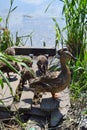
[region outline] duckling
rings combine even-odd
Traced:
[[[31,79],[35,78],[35,74],[32,68],[33,61],[29,60],[30,59],[29,55],[27,58],[29,59],[26,59],[26,56],[21,57],[23,58],[22,62],[23,62],[29,67],[29,71],[28,68],[24,67],[26,66],[20,66],[22,67],[21,74],[21,78],[18,85],[15,96],[14,97],[14,101],[20,101],[21,95],[25,84],[28,80],[28,84],[29,83]]]
[[[44,54],[46,55],[40,55],[37,57],[37,61],[36,65],[37,63],[37,68],[38,68],[36,72],[36,76],[39,77],[43,75],[46,75],[48,68],[48,54]],[[40,100],[42,96],[42,93],[40,93],[36,92],[35,94],[34,92],[33,104],[35,104],[35,105],[40,103]]]
[[[22,87],[23,87],[26,81],[28,81],[28,83],[29,83],[31,79],[35,78],[35,74],[33,70],[33,69],[28,70],[25,68],[23,68],[21,72],[21,76],[20,83]]]
[[[35,75],[33,69],[31,69],[33,64],[33,62],[30,56],[21,56],[22,60],[22,63],[25,63],[30,69],[29,71],[25,66],[21,65],[22,68],[21,73],[20,85],[23,87],[27,80],[29,82],[30,79],[35,78]]]
[[[5,54],[15,56],[15,49],[11,47],[8,47],[5,51],[4,50]]]
[[[31,57],[29,56],[23,56],[19,57],[22,58],[22,62],[26,64],[28,67],[32,67],[33,63],[33,61]],[[22,69],[26,67],[22,65],[21,65]]]
[[[36,75],[39,76],[45,75],[47,71],[48,67],[48,58],[44,55],[39,55],[37,58],[37,64],[38,70],[36,71]]]
[[[8,78],[10,79],[10,75],[9,74],[10,72],[14,72],[15,74],[15,71],[9,67],[7,66],[8,65],[3,62],[0,62],[0,69],[3,73],[7,73]],[[20,67],[17,62],[10,62],[12,61],[8,62],[18,71],[20,71]]]
[[[71,79],[71,73],[69,69],[66,64],[68,60],[72,59],[75,60],[77,59],[68,51],[62,50],[60,51],[58,51],[58,53],[57,57],[60,58],[61,70],[55,74],[51,73],[48,73],[47,75],[39,77],[33,80],[30,84],[30,88],[35,92],[40,92],[38,93],[43,92],[51,92],[51,93],[54,98],[54,94],[63,90],[68,86],[69,86]]]

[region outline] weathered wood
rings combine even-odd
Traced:
[[[34,116],[36,115],[32,116],[28,119],[26,127],[26,130],[34,129],[37,130],[48,130],[48,122],[47,118],[46,118],[42,116]]]
[[[45,47],[41,48],[27,47],[12,47],[15,49],[16,55],[26,55],[33,54],[35,56],[41,55],[42,53],[42,55],[45,54],[49,54],[49,56],[54,56],[56,53],[56,49],[54,48],[49,48]]]
[[[52,111],[50,115],[51,115],[50,122],[51,127],[55,126],[54,127],[60,122],[60,121],[63,117],[64,115],[57,109],[56,109]]]
[[[52,111],[56,109],[60,109],[59,110],[63,115],[67,114],[67,112],[70,106],[70,99],[68,86],[67,88],[59,93],[61,96],[57,99],[50,98],[52,97],[51,94],[52,93],[44,93],[42,99],[41,106],[41,110],[48,111]]]
[[[12,76],[10,82],[11,87],[13,92],[13,96],[12,95],[10,89],[6,83],[4,83],[4,87],[3,90],[0,86],[0,101],[1,99],[3,103],[4,104],[0,103],[0,107],[6,107],[4,106],[9,107],[10,107],[13,101],[13,97],[15,95],[15,92],[18,85],[19,84],[20,76],[16,74],[11,73]],[[13,77],[16,76],[15,78]]]
[[[58,108],[59,104],[59,101],[55,99],[52,98],[51,93],[44,93],[42,99],[41,106],[41,110],[47,111],[50,112],[48,111],[53,111],[53,110]]]
[[[10,112],[8,111],[1,111],[0,109],[0,119],[2,120],[3,119],[7,119],[11,117]]]
[[[25,110],[29,109],[27,110],[31,109],[32,101],[34,94],[30,89],[29,91],[29,86],[27,85],[25,86],[24,87],[21,97],[20,102],[19,109],[27,109]]]
[[[0,103],[0,110],[4,108],[6,109],[5,106],[8,106],[6,107],[11,108],[10,110],[14,112],[15,111],[19,111],[21,114],[21,112],[26,113],[30,115],[33,115],[46,117],[50,115],[51,117],[50,122],[51,126],[54,126],[58,124],[58,123],[64,115],[66,115],[68,110],[70,106],[70,100],[69,93],[69,89],[67,88],[61,92],[60,93],[61,96],[57,99],[54,99],[50,96],[52,96],[51,93],[45,92],[47,93],[43,93],[42,99],[40,104],[38,105],[34,105],[33,106],[32,101],[34,94],[29,88],[29,84],[26,84],[23,89],[23,91],[21,95],[20,102],[13,102],[13,98],[10,92],[10,90],[5,82],[4,90],[3,88],[2,90],[0,86],[0,99],[2,99],[2,101],[3,101],[5,105],[2,105],[4,104]],[[21,76],[17,75],[17,80],[14,80],[12,77],[13,81],[11,79],[10,83],[13,91],[13,95],[15,95],[16,90],[20,81],[20,77]],[[33,67],[35,72],[37,70],[36,61],[36,57],[33,58],[34,62]],[[6,111],[4,112],[6,112],[6,116],[8,117],[10,116],[9,111]],[[3,118],[4,111],[2,112],[0,116],[2,116]]]
[[[33,115],[39,116],[43,116],[44,117],[49,115],[49,113],[45,111],[43,111],[39,108],[35,106],[34,108],[34,105],[31,109],[31,110],[28,111],[28,114]]]
[[[68,86],[66,89],[61,92],[60,93],[60,97],[58,99],[54,99],[49,96],[52,96],[48,93],[47,92],[44,96],[43,94],[43,98],[41,104],[41,110],[45,110],[43,111],[48,112],[46,111],[50,112],[51,119],[50,120],[50,125],[52,126],[56,126],[60,121],[67,113],[69,109],[70,105],[70,99]],[[48,95],[48,99],[47,97]]]
[[[61,95],[59,99],[60,101],[59,107],[59,111],[64,115],[66,115],[70,107],[70,92],[68,87],[60,93]]]

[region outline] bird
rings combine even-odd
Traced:
[[[31,57],[29,56],[25,56],[23,55],[19,57],[22,59],[22,63],[25,63],[28,67],[32,67],[33,63],[33,61]],[[23,65],[21,65],[22,69],[25,68],[27,68]]]
[[[68,86],[69,86],[71,79],[71,73],[69,67],[67,65],[67,61],[72,60],[70,59],[76,60],[76,59],[69,51],[62,49],[58,51],[57,52],[56,57],[60,59],[61,69],[60,71],[52,73],[48,73],[47,75],[38,77],[38,78],[32,80],[30,84],[29,83],[29,87],[35,92],[39,92],[37,93],[44,92],[49,92],[51,93],[53,98],[56,98],[54,97],[55,93],[60,92],[66,88]]]
[[[5,63],[2,61],[0,63],[0,69],[3,73],[7,73],[7,76],[9,80],[11,79],[9,73],[12,72],[16,73],[16,72],[14,69],[15,69],[18,71],[20,71],[20,67],[18,63],[7,57],[7,59],[5,59],[9,62],[9,66]],[[12,57],[16,56],[15,55],[15,49],[11,47],[7,47],[9,48],[5,49],[4,54],[8,55]],[[15,68],[13,69],[10,67],[9,68],[10,65],[13,67]],[[16,77],[16,76],[15,75],[15,77]]]
[[[15,49],[11,47],[8,47],[4,52],[5,54],[15,56]]]
[[[35,74],[32,68],[33,63],[32,59],[28,56],[20,56],[20,59],[22,59],[22,63],[24,63],[21,65],[21,69],[20,73],[21,75],[19,83],[17,88],[16,91],[14,98],[14,101],[19,102],[21,97],[22,92],[24,88],[25,82],[26,84],[28,80],[28,84],[29,83],[31,79],[35,78]],[[23,64],[26,64],[27,66],[27,67],[24,65]]]
[[[29,83],[31,79],[35,78],[35,74],[33,70],[33,69],[30,68],[28,71],[26,68],[23,68],[21,72],[21,76],[20,83],[22,87],[23,87],[27,80],[28,82]]]
[[[33,62],[32,58],[29,56],[25,56],[23,55],[19,57],[22,59],[22,63],[23,63],[21,66],[21,78],[19,84],[23,87],[27,80],[29,82],[30,79],[35,78],[35,74],[32,68]],[[26,64],[27,66],[28,67],[25,66]],[[24,64],[25,64],[25,65],[24,66]]]
[[[48,54],[43,54],[45,55],[38,55],[37,57],[36,66],[37,64],[36,77],[39,77],[43,75],[46,75],[48,68],[48,56],[49,58]],[[38,92],[34,93],[33,101],[32,99],[34,105],[36,105],[40,103],[40,99],[42,98],[42,93],[39,93]]]
[[[36,75],[39,76],[46,75],[46,74],[48,67],[48,57],[45,55],[39,55],[37,58],[37,66],[38,70],[36,71]]]
[[[3,73],[7,73],[8,78],[10,79],[10,77],[9,73],[11,72],[16,73],[15,70],[14,70],[5,63],[1,61],[0,64],[0,69]],[[13,60],[11,63],[11,61],[8,63],[18,71],[20,71],[20,67],[17,62],[13,62]]]

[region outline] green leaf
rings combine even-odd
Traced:
[[[2,19],[0,16],[0,21],[1,23]]]
[[[50,6],[54,1],[55,0],[52,0],[48,5],[46,9],[45,8],[45,13],[46,13]]]
[[[12,97],[13,95],[13,91],[10,84],[8,80],[4,75],[2,71],[0,69],[0,74],[8,86],[10,90]]]
[[[0,98],[0,103],[4,105],[4,103]]]
[[[19,6],[15,6],[17,7],[15,7],[10,11],[12,12]]]
[[[27,70],[30,71],[31,75],[32,73],[34,77],[35,75],[35,74],[33,70],[24,63],[22,62],[20,62],[21,65],[25,67],[26,67]]]
[[[10,0],[10,4],[12,7],[12,5],[14,1],[15,0]]]
[[[0,56],[0,60],[2,61],[6,64],[8,64],[6,65],[18,74],[20,73],[9,63],[11,62],[8,62],[5,58],[1,57]]]
[[[0,84],[3,90],[4,86],[3,81],[4,80],[0,79]]]

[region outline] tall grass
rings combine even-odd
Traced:
[[[0,36],[0,51],[3,51],[9,47],[13,46],[14,42],[13,44],[13,38],[12,40],[11,35],[8,25],[9,27],[9,19],[11,14],[17,7],[18,6],[13,7],[14,0],[10,0],[10,5],[9,10],[7,14],[7,16],[5,22],[5,27],[1,27],[0,29],[2,32]],[[1,20],[2,20],[2,19],[1,18]]]
[[[63,49],[64,44],[64,38],[62,34],[62,31],[59,26],[55,18],[52,18],[53,21],[55,25],[56,38],[55,39],[55,48],[59,47],[57,48],[59,48],[60,44]]]
[[[85,54],[82,60],[81,61],[79,57],[78,60],[77,60],[75,65],[73,65],[71,69],[72,71],[72,80],[70,88],[74,98],[76,98],[80,96],[80,94],[85,92],[86,90],[87,92],[87,51],[86,49]]]
[[[4,62],[9,68],[12,69],[14,72],[16,72],[17,74],[21,74],[10,64],[10,62],[8,61],[8,58],[10,60],[18,61],[18,59],[13,57],[13,56],[6,56],[6,55],[0,52],[0,64],[1,62]],[[2,87],[2,88],[4,87],[4,82],[3,82],[3,78],[6,83],[7,84],[13,97],[13,91],[12,91],[12,87],[11,87],[9,80],[6,77],[3,72],[0,70],[0,87]],[[17,60],[16,60],[17,59]]]
[[[17,7],[18,6],[13,7],[14,0],[10,0],[10,5],[9,10],[7,15],[5,24],[5,28],[8,28],[9,20],[11,14]]]
[[[2,52],[9,47],[13,46],[13,43],[10,32],[7,28],[2,28],[2,32],[3,31],[0,36],[0,51],[2,51]]]
[[[87,1],[85,0],[64,0],[63,3],[64,1],[63,11],[62,11],[65,16],[66,24],[67,35],[67,39],[66,43],[69,47],[74,55],[79,55],[81,52],[83,56],[84,54],[85,44],[84,44],[86,40],[87,34],[86,30],[87,28],[86,13],[87,15]]]

